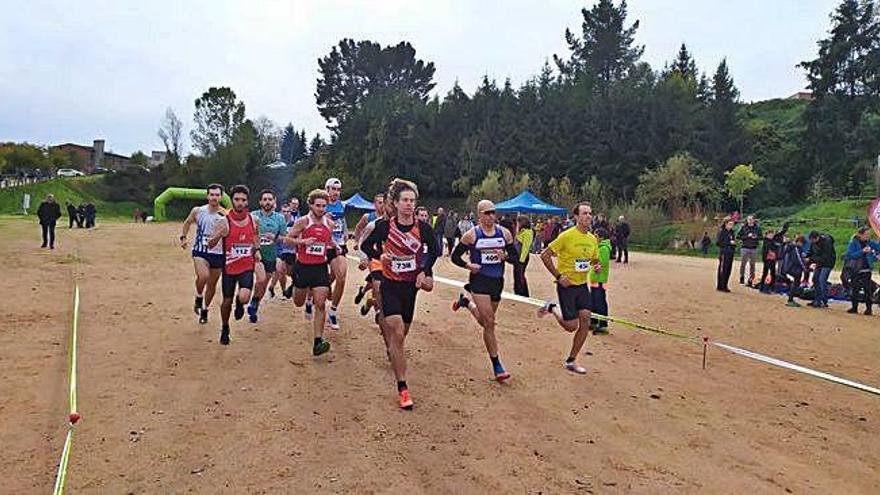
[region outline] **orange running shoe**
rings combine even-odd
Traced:
[[[404,389],[399,392],[399,400],[400,408],[408,410],[412,409],[414,404],[410,396],[408,389]]]

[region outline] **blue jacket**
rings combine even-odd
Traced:
[[[871,240],[867,241],[862,241],[855,236],[850,242],[844,257],[845,260],[850,260],[858,258],[860,256],[864,256],[867,268],[871,269],[876,256],[880,253],[880,243]],[[873,251],[870,253],[865,253],[862,251],[864,247],[870,247]]]

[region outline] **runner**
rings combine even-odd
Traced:
[[[495,223],[495,205],[491,201],[483,200],[477,204],[478,225],[464,233],[452,253],[451,259],[453,263],[470,271],[469,282],[463,289],[471,294],[470,298],[461,292],[451,309],[467,308],[483,329],[483,339],[492,364],[495,379],[501,382],[511,377],[504,368],[498,355],[498,346],[495,334],[495,317],[501,298],[504,282],[504,259],[516,260],[518,255],[513,243],[513,236],[509,230]],[[469,250],[469,262],[465,262],[461,256]]]
[[[588,275],[591,268],[597,272],[601,270],[598,251],[598,240],[589,230],[593,213],[589,203],[583,202],[576,205],[572,210],[576,222],[575,227],[562,232],[541,254],[541,259],[547,269],[555,278],[557,285],[558,305],[549,301],[538,311],[539,317],[552,313],[565,331],[575,332],[571,349],[565,364],[566,369],[578,374],[585,374],[587,370],[576,363],[576,358],[586,340],[589,331],[591,300],[588,282]],[[554,266],[552,257],[558,257],[558,266]]]
[[[239,320],[243,317],[245,310],[244,306],[250,299],[254,283],[254,268],[261,261],[259,230],[259,220],[250,215],[248,211],[249,189],[243,185],[236,185],[230,191],[234,209],[228,213],[227,217],[219,221],[214,233],[208,241],[209,248],[220,244],[221,239],[225,257],[222,280],[223,301],[221,307],[222,326],[220,337],[220,345],[229,345],[229,318],[232,308],[233,297],[235,297],[235,319]]]
[[[365,280],[365,285],[360,287],[354,301],[359,306],[366,295],[366,301],[360,308],[361,315],[366,316],[371,308],[377,309],[377,322],[378,324],[379,297],[379,282],[381,275],[381,263],[377,261],[370,261],[368,257],[361,252],[362,258],[358,266],[361,271],[370,268]],[[385,193],[379,193],[374,196],[373,206],[374,210],[363,215],[356,226],[354,236],[357,247],[375,227],[375,221],[385,216]]]
[[[272,189],[263,189],[260,194],[260,210],[251,214],[259,221],[260,250],[262,262],[261,266],[257,266],[257,277],[253,295],[247,308],[247,312],[251,323],[257,323],[259,304],[266,291],[270,281],[275,279],[277,252],[277,240],[286,235],[287,231],[286,221],[283,215],[275,211],[276,203],[276,197]]]
[[[339,198],[342,188],[342,184],[339,178],[329,178],[324,185],[329,197],[329,202],[326,209],[335,225],[333,232],[333,240],[340,249],[335,256],[331,256],[330,265],[333,284],[331,303],[328,314],[328,318],[331,328],[340,329],[337,310],[343,295],[346,281],[347,265],[346,257],[348,253],[347,242],[347,227],[345,219],[345,206]]]
[[[318,356],[330,350],[330,343],[323,338],[325,315],[325,305],[330,289],[330,282],[328,270],[329,254],[338,248],[332,240],[332,232],[334,225],[325,215],[330,196],[323,190],[317,189],[310,192],[308,196],[309,214],[296,221],[285,239],[286,243],[296,246],[297,256],[294,266],[294,275],[293,284],[295,288],[293,296],[294,304],[298,307],[305,305],[307,295],[311,293],[315,317],[313,321],[314,332],[313,355]]]
[[[207,187],[207,204],[193,208],[184,222],[179,240],[182,249],[186,249],[188,232],[192,224],[196,223],[196,236],[193,243],[192,254],[194,268],[196,277],[194,311],[199,317],[199,323],[206,324],[208,320],[208,310],[215,294],[217,282],[221,275],[224,264],[224,253],[222,244],[209,248],[207,244],[208,240],[214,233],[214,228],[223,217],[219,203],[223,193],[223,186],[219,184],[212,184]]]
[[[295,259],[295,248],[283,242],[284,236],[280,236],[277,242],[277,249],[278,259],[276,263],[275,279],[280,285],[283,297],[290,299],[292,296],[293,285],[288,286],[287,281],[293,266]],[[284,216],[286,224],[285,235],[289,232],[293,224],[299,216],[297,211],[295,215],[291,209],[289,204],[282,205],[282,216]]]
[[[432,269],[438,253],[433,230],[429,224],[416,219],[414,214],[418,192],[415,183],[401,179],[393,179],[387,195],[395,213],[390,218],[377,220],[373,230],[361,245],[361,249],[370,259],[382,261],[382,281],[380,287],[383,318],[381,324],[390,362],[397,381],[400,408],[412,409],[413,405],[406,380],[406,360],[404,352],[404,342],[413,320],[417,290],[421,289],[429,292],[433,290]],[[422,249],[426,244],[428,248],[427,256]]]

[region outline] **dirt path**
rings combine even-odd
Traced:
[[[672,339],[616,327],[609,336],[590,336],[582,362],[591,371],[585,378],[566,373],[561,366],[571,338],[548,320],[536,319],[533,307],[504,301],[498,315],[501,356],[514,378],[504,387],[490,381],[490,364],[475,324],[465,314],[448,311],[456,290],[439,284],[432,294],[420,294],[416,320],[407,344],[415,411],[397,410],[393,382],[376,328],[350,304],[357,284],[349,283],[340,332],[332,334],[332,352],[317,359],[310,356],[310,328],[289,301],[271,300],[263,305],[260,324],[234,323],[231,347],[217,345],[219,313],[212,312],[209,326],[199,326],[191,312],[192,278],[190,258],[173,245],[176,225],[103,224],[93,231],[60,232],[59,250],[51,252],[37,250],[38,227],[0,218],[1,252],[10,269],[0,281],[0,411],[7,419],[0,438],[7,454],[0,463],[9,493],[50,492],[65,430],[67,336],[69,332],[73,270],[79,270],[82,293],[79,402],[84,419],[77,431],[68,480],[71,493],[333,493],[337,492],[520,493],[715,492],[876,493],[880,490],[877,397],[712,349],[707,371],[700,369],[700,348]],[[713,292],[714,260],[634,254],[630,266],[612,266],[611,312],[639,321],[711,338],[878,386],[879,318],[847,315],[843,304],[826,311],[785,308],[783,299],[736,287],[729,296]],[[536,257],[528,270],[534,296],[550,296],[553,288]],[[443,259],[437,272],[461,280],[464,273]],[[78,247],[81,264],[73,262],[73,247]],[[362,278],[352,264],[349,273]]]

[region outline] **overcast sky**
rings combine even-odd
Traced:
[[[73,142],[88,144],[95,138],[106,138],[108,149],[120,153],[164,149],[155,133],[166,107],[173,107],[189,131],[194,99],[210,86],[229,85],[246,104],[248,117],[265,115],[283,127],[288,121],[312,134],[328,134],[314,102],[317,60],[343,37],[374,40],[385,45],[407,40],[415,46],[418,57],[435,62],[436,93],[445,94],[457,80],[471,94],[485,73],[501,82],[509,77],[516,86],[537,73],[548,56],[565,53],[564,28],[580,33],[581,7],[594,2],[567,0],[386,0],[166,1],[122,2],[114,0],[5,1],[0,24],[0,141],[27,141],[42,144]],[[656,69],[672,58],[683,41],[688,45],[701,69],[711,72],[725,56],[745,102],[787,96],[805,87],[805,77],[795,64],[815,56],[817,39],[825,36],[836,0],[629,0],[629,21],[640,20],[637,41],[646,46],[644,58]]]

